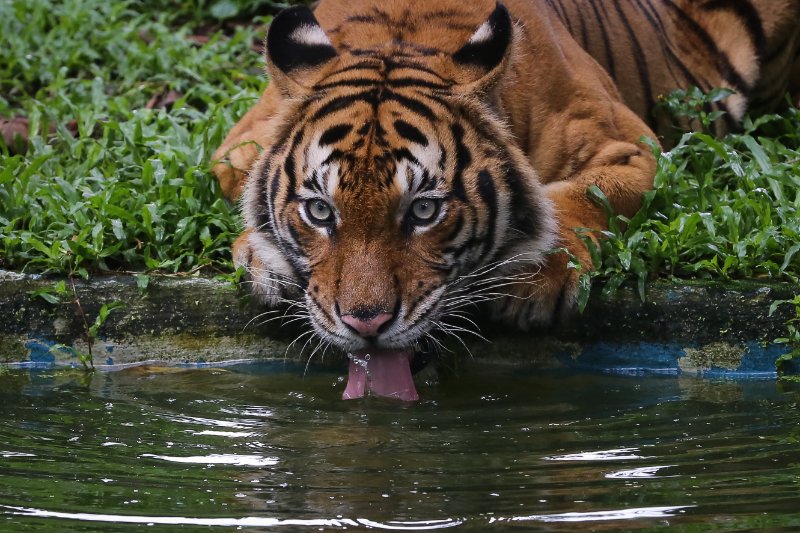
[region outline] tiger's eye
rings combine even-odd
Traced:
[[[410,212],[414,221],[414,222],[424,224],[433,222],[436,218],[439,212],[440,206],[440,202],[438,199],[426,198],[416,199],[411,205]]]
[[[317,224],[327,224],[333,221],[333,213],[331,208],[325,201],[318,199],[313,199],[306,202],[306,211],[311,221]]]

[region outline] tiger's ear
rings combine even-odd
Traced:
[[[480,25],[465,44],[453,54],[452,58],[459,73],[456,80],[458,84],[467,90],[473,90],[490,85],[498,76],[504,67],[511,48],[513,33],[513,25],[511,17],[505,6],[498,2],[495,9],[486,21]]]
[[[311,86],[316,82],[323,67],[338,55],[327,35],[307,6],[295,6],[282,11],[272,21],[266,39],[265,49],[268,73],[284,94],[291,94],[301,92]]]

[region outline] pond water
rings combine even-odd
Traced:
[[[608,531],[677,528],[684,531],[800,531],[800,392],[783,389],[773,381],[716,382],[683,377],[548,373],[478,366],[418,388],[423,400],[412,404],[376,399],[341,401],[344,384],[338,373],[262,364],[208,369],[138,369],[90,374],[74,371],[5,371],[0,377],[0,531],[198,531],[242,529],[256,531],[418,530],[450,528],[461,531]]]

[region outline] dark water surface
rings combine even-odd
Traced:
[[[11,371],[0,375],[0,531],[199,531],[220,530],[285,531],[452,528],[459,531],[616,531],[672,528],[683,531],[800,531],[800,392],[782,390],[774,381],[717,382],[678,377],[640,377],[581,374],[547,374],[509,369],[472,368],[432,386],[419,387],[422,402],[408,404],[372,399],[345,402],[339,399],[344,386],[337,373],[317,372],[304,376],[302,369],[252,365],[214,369],[155,371],[137,369],[88,375],[74,371]]]

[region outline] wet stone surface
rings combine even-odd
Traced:
[[[74,356],[50,348],[57,343],[88,351],[85,320],[91,324],[104,303],[121,302],[124,307],[111,313],[91,346],[95,365],[119,365],[150,360],[191,364],[244,359],[304,359],[311,351],[304,338],[294,343],[304,330],[275,319],[284,311],[270,312],[251,299],[245,291],[224,281],[201,278],[152,278],[146,290],[140,290],[132,276],[118,276],[74,282],[80,308],[67,296],[54,305],[30,293],[35,290],[53,286],[60,280],[0,271],[0,362],[34,365],[78,364]],[[655,282],[648,285],[647,302],[642,302],[634,290],[621,288],[610,301],[592,297],[584,314],[556,332],[507,332],[490,323],[481,322],[481,332],[492,341],[488,343],[465,339],[472,357],[502,364],[520,364],[545,368],[584,367],[623,372],[714,373],[774,373],[774,360],[787,349],[771,342],[784,334],[790,309],[787,305],[768,317],[771,302],[791,298],[796,288],[786,284],[743,283],[725,284]],[[457,357],[470,357],[459,344],[452,345]],[[341,366],[343,357],[326,358]]]

